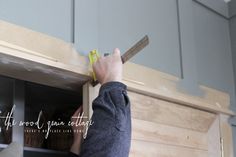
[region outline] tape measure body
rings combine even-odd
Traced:
[[[92,67],[93,64],[97,61],[100,56],[97,50],[96,49],[91,51],[90,51],[89,55],[89,59],[91,67]],[[94,81],[98,80],[97,79],[95,74],[94,71],[92,73]]]

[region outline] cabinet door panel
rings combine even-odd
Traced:
[[[228,20],[205,8],[197,3],[193,2],[194,25],[194,29],[196,49],[196,53],[197,73],[199,83],[213,88],[222,90],[228,92],[233,96],[234,92],[233,85],[234,85],[233,74],[232,57],[230,45],[229,26]]]
[[[75,6],[75,36],[76,46],[78,50],[87,52],[97,47],[102,52],[112,52],[115,47],[119,47],[123,52],[132,46],[137,41],[147,34],[150,38],[150,45],[132,59],[133,62],[179,76],[180,76],[179,38],[178,35],[177,8],[175,0],[151,0],[147,1],[143,0],[122,0],[116,1],[104,0],[95,2],[91,0],[77,0]]]
[[[235,64],[236,58],[236,16],[230,20],[230,26],[231,40],[232,54],[233,60],[234,62],[233,61],[234,71],[234,76],[236,76],[236,62]]]
[[[46,0],[19,0],[21,1],[15,0],[0,0],[0,19],[35,30],[44,33],[60,38],[67,41],[71,41],[72,35],[72,0],[51,0],[50,1]]]

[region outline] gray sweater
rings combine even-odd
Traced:
[[[82,144],[81,151],[79,157],[128,157],[129,153],[131,138],[131,120],[130,107],[130,103],[129,99],[127,95],[126,85],[119,82],[110,82],[101,86],[99,93],[99,95],[93,102],[92,109],[93,107],[93,113],[92,117],[93,125],[89,129],[86,138]],[[78,157],[76,154],[70,153],[69,157]]]

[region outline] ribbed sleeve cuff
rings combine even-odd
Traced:
[[[110,82],[103,84],[100,89],[99,91],[99,95],[101,95],[105,93],[103,92],[109,91],[113,89],[127,90],[127,86],[124,84],[120,82]]]

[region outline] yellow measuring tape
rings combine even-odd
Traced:
[[[97,61],[100,56],[97,50],[96,49],[91,51],[90,51],[89,55],[89,59],[91,66]],[[97,79],[95,74],[93,70],[93,73],[92,73],[94,81],[98,80]]]

